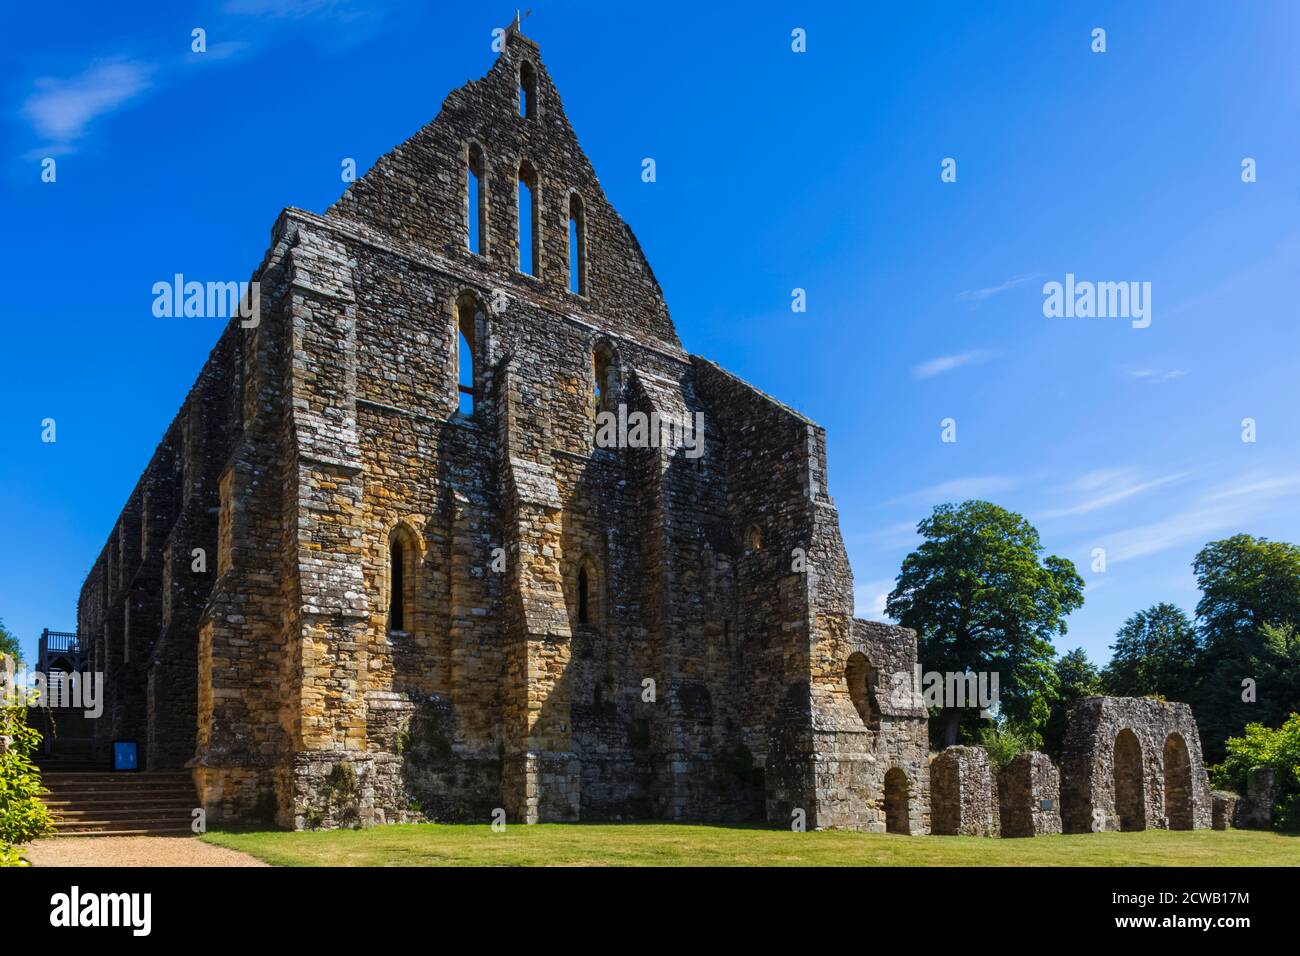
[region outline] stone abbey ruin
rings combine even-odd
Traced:
[[[909,833],[1040,833],[1210,825],[1210,801],[1196,728],[1185,704],[1091,698],[1078,708],[1060,772],[1043,754],[1024,754],[997,776],[981,748],[954,748],[930,760],[924,704],[881,690],[917,664],[913,632],[853,618],[853,582],[828,485],[824,429],[682,346],[651,268],[584,157],[534,43],[512,27],[490,72],[449,95],[436,119],[376,163],[323,215],[284,209],[253,277],[261,290],[258,322],[230,321],[140,479],[80,592],[77,633],[109,694],[93,747],[105,756],[114,740],[137,740],[146,771],[189,769],[209,821],[263,821],[296,828],[430,819],[548,821],[648,818],[789,824]],[[593,441],[598,414],[618,409],[680,424],[704,416],[703,455],[664,442],[605,448]]]

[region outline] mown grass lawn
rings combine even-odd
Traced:
[[[300,832],[258,831],[212,831],[204,840],[249,853],[276,866],[923,866],[971,865],[982,866],[1300,866],[1300,838],[1258,831],[1160,831],[1069,835],[1021,839],[986,839],[970,837],[912,837],[839,831],[798,833],[761,828],[646,823],[640,824],[572,824],[508,825],[504,832],[493,832],[487,824],[449,825],[392,825],[363,830]]]

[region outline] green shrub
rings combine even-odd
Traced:
[[[1039,734],[1009,720],[1004,721],[980,729],[978,741],[987,750],[993,771],[998,774],[1021,752],[1036,750],[1042,746],[1042,739]]]
[[[1279,728],[1270,728],[1258,723],[1247,724],[1244,737],[1229,738],[1225,745],[1227,753],[1223,763],[1209,769],[1215,786],[1245,794],[1248,774],[1253,767],[1266,766],[1273,768],[1276,774],[1276,802],[1274,808],[1274,825],[1276,829],[1292,832],[1300,831],[1300,713],[1292,713]]]
[[[28,864],[19,853],[18,846],[51,831],[53,827],[48,811],[39,797],[47,791],[42,787],[38,769],[29,757],[39,745],[41,735],[26,723],[26,706],[0,706],[0,737],[8,739],[8,745],[0,755],[0,866],[19,866]]]

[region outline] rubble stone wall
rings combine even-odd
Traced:
[[[1189,705],[1146,698],[1091,697],[1080,702],[1072,712],[1066,736],[1061,769],[1062,822],[1066,833],[1159,828],[1179,829],[1208,828],[1212,821],[1212,803],[1196,725]]]
[[[1000,832],[1000,816],[997,784],[986,748],[975,746],[950,746],[935,756],[930,765],[931,809],[931,827],[933,833],[941,835],[998,836]]]
[[[1272,828],[1274,808],[1276,800],[1276,771],[1270,767],[1256,767],[1249,771],[1246,794],[1238,798],[1229,816],[1232,826],[1242,829],[1268,829]]]
[[[1005,837],[1027,837],[1062,833],[1060,804],[1060,776],[1058,770],[1047,755],[1036,751],[1020,753],[997,775],[1001,835]]]

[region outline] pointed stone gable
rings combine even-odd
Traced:
[[[542,297],[556,310],[572,312],[607,329],[679,352],[681,347],[659,285],[634,235],[611,205],[564,112],[560,96],[533,41],[511,29],[502,52],[486,75],[450,93],[435,119],[375,163],[327,212],[328,217],[349,220],[403,243],[415,257],[441,256],[453,267],[471,270],[493,291]],[[517,208],[518,172],[524,162],[537,171],[541,282],[518,273]],[[466,237],[470,220],[465,186],[471,146],[479,146],[486,162],[486,255],[470,253]],[[568,292],[569,196],[581,196],[587,239],[587,294],[582,298]],[[533,117],[520,116],[520,70],[535,70],[536,98]],[[587,306],[599,302],[599,317],[587,314]]]

